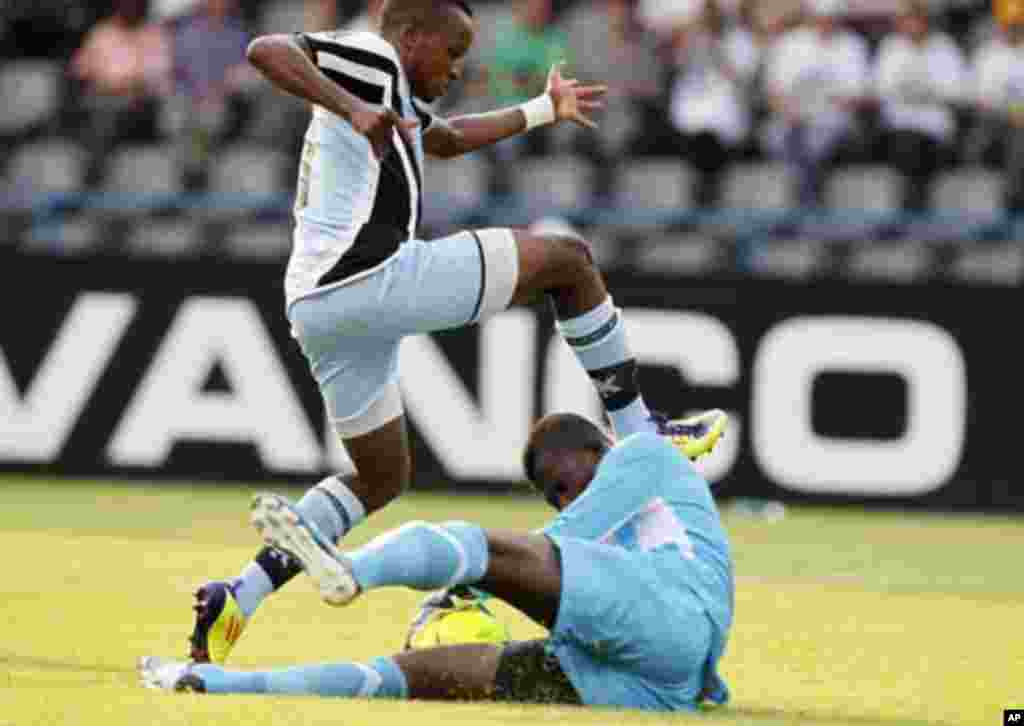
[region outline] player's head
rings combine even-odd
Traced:
[[[380,16],[381,34],[395,46],[400,56],[414,95],[428,101],[432,101],[446,94],[450,83],[461,76],[465,56],[472,45],[475,30],[471,7],[463,0],[386,0]]]
[[[531,432],[524,453],[523,459],[526,476],[543,494],[550,505],[560,510],[566,507],[584,491],[594,476],[599,463],[612,444],[610,437],[591,421],[574,414],[564,413],[546,416],[536,423]]]
[[[907,0],[903,4],[902,11],[898,20],[898,28],[915,42],[919,42],[927,36],[929,28],[929,10],[924,0]]]

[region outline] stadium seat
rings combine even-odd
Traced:
[[[622,260],[622,251],[620,241],[616,236],[612,235],[604,228],[595,227],[590,229],[581,230],[581,234],[589,244],[594,261],[598,268],[604,270],[611,269],[620,264]]]
[[[302,0],[272,0],[264,7],[259,24],[260,34],[283,33],[297,32],[305,30],[306,11]]]
[[[730,168],[726,176],[722,189],[721,206],[741,210],[774,211],[787,209],[792,206],[791,183],[788,171],[782,163],[765,163],[763,164],[738,164]]]
[[[862,245],[853,251],[846,271],[848,276],[854,279],[909,283],[919,282],[927,278],[931,272],[935,261],[932,250],[924,243],[917,241],[904,241],[893,243],[871,243]]]
[[[644,272],[654,274],[673,274],[696,275],[709,273],[720,266],[723,244],[713,238],[701,235],[669,234],[655,235],[640,242],[636,260],[637,268]]]
[[[123,211],[132,211],[140,206],[145,207],[178,193],[182,190],[180,171],[173,150],[168,147],[139,145],[131,145],[118,148],[111,159],[102,190],[116,197],[109,202]]]
[[[59,139],[53,139],[21,145],[17,148],[9,163],[6,178],[7,186],[21,198],[31,203],[39,201],[38,195],[75,192],[81,189],[86,167],[87,157],[85,150],[70,141]]]
[[[765,232],[783,220],[783,215],[792,208],[792,185],[785,165],[778,163],[735,164],[726,173],[723,181],[719,206],[723,212],[712,222],[705,224],[704,229],[710,233],[729,236],[763,236]]]
[[[24,249],[61,255],[79,255],[95,251],[106,245],[110,238],[106,233],[106,229],[94,218],[84,215],[75,215],[70,217],[43,224],[33,225],[25,236]]]
[[[963,168],[940,175],[934,182],[931,191],[931,208],[938,213],[957,212],[972,216],[986,217],[996,215],[1002,211],[1003,189],[1002,175],[996,172],[978,168]]]
[[[285,260],[290,253],[292,242],[292,225],[288,223],[271,223],[252,223],[231,229],[224,241],[224,248],[229,256],[239,259],[264,260]]]
[[[60,80],[63,72],[60,64],[42,60],[18,60],[5,62],[0,68],[0,96],[3,100],[4,110],[0,115],[0,136],[13,136],[41,126],[54,117],[58,110],[60,101]]]
[[[879,165],[855,165],[836,169],[829,177],[825,185],[824,198],[828,216],[825,220],[810,220],[804,231],[806,236],[827,241],[872,239],[878,236],[881,229],[892,222],[900,213],[904,181],[901,175],[890,167]]]
[[[950,270],[951,277],[957,281],[975,284],[1018,286],[1024,281],[1024,243],[1016,240],[994,245],[978,245],[963,251],[953,263]]]
[[[488,171],[488,164],[480,155],[470,154],[450,160],[428,159],[424,171],[424,182],[423,223],[441,229],[446,229],[453,223],[457,224],[461,215],[474,209],[483,203],[487,189]]]
[[[683,162],[676,160],[637,160],[629,163],[623,170],[620,176],[618,193],[619,205],[628,210],[654,210],[661,213],[685,211],[693,208],[693,196],[694,174],[693,169]]]
[[[563,209],[572,209],[589,204],[589,184],[590,166],[585,159],[572,155],[559,155],[549,157],[519,160],[513,167],[515,192],[521,204],[532,211],[534,215],[547,211]]]
[[[881,214],[896,212],[900,208],[903,182],[901,175],[890,167],[884,166],[863,166],[857,165],[836,169],[828,178],[825,189],[825,204],[828,209],[836,213],[849,212],[854,216],[861,212]]]
[[[252,95],[252,104],[250,116],[242,132],[243,138],[248,142],[279,149],[289,149],[298,147],[310,117],[308,104],[296,97],[276,91],[268,83],[258,87]]]
[[[598,125],[597,133],[607,149],[615,153],[624,148],[629,141],[637,125],[637,112],[626,102],[611,102],[605,110],[595,115]]]
[[[931,188],[930,210],[935,217],[921,219],[913,222],[904,231],[904,237],[929,243],[933,245],[940,244],[957,246],[989,237],[993,229],[1000,228],[1002,221],[1002,180],[1000,174],[979,168],[962,168],[942,174],[936,178]]]
[[[129,253],[142,257],[185,257],[197,255],[203,250],[203,236],[201,224],[192,220],[179,218],[157,219],[147,217],[139,220],[128,235],[125,246]]]
[[[288,161],[288,155],[256,146],[236,145],[219,152],[211,161],[209,187],[208,191],[214,195],[224,195],[226,206],[247,209],[246,204],[262,206],[269,198],[284,192],[284,174]]]
[[[828,256],[825,244],[817,240],[798,239],[794,240],[778,240],[758,245],[751,256],[750,265],[753,273],[761,276],[799,280],[810,278],[821,272],[826,264]]]

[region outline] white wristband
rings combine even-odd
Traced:
[[[526,131],[529,131],[540,126],[548,125],[556,122],[556,115],[554,103],[549,93],[545,93],[523,104],[519,107],[526,119]]]

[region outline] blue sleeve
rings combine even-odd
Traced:
[[[599,466],[597,473],[584,493],[541,531],[546,534],[576,537],[592,541],[599,540],[645,506],[655,497],[664,495],[666,488],[691,466],[670,444],[659,436],[651,434],[637,434],[626,439],[609,452]]]

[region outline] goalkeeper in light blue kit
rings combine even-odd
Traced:
[[[592,422],[570,413],[544,417],[532,431],[523,459],[527,475],[560,513],[545,529],[533,534],[488,530],[461,521],[435,525],[413,521],[357,550],[342,554],[284,498],[261,494],[254,503],[253,520],[267,542],[294,555],[318,585],[325,600],[338,606],[373,588],[398,585],[424,590],[470,586],[508,602],[551,631],[546,639],[505,644],[467,644],[413,650],[365,664],[343,663],[254,672],[146,658],[139,663],[144,683],[152,687],[213,693],[308,693],[327,696],[489,700],[619,707],[664,711],[695,709],[703,702],[725,703],[729,693],[717,671],[733,618],[733,568],[728,541],[707,483],[665,437],[639,432],[615,443]]]

